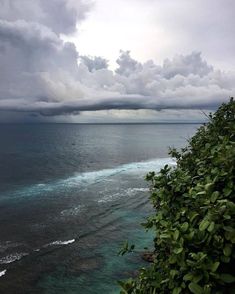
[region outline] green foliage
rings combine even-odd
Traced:
[[[177,294],[182,293],[206,294],[213,293],[235,293],[235,279],[233,275],[235,263],[234,258],[235,229],[234,225],[235,213],[234,194],[235,158],[235,103],[232,98],[229,103],[222,105],[214,115],[210,115],[209,123],[199,128],[196,134],[190,139],[188,147],[184,148],[179,152],[173,149],[169,153],[176,158],[177,168],[172,168],[166,165],[158,174],[151,172],[145,177],[151,184],[151,201],[157,213],[149,217],[144,225],[146,229],[153,229],[155,233],[154,244],[156,257],[154,263],[148,267],[140,269],[137,277],[121,283],[121,294],[128,293],[140,294],[169,293]]]
[[[130,244],[126,241],[123,245],[119,252],[117,253],[122,256],[124,255],[124,254],[133,252],[133,251],[135,247],[135,245],[128,245]]]

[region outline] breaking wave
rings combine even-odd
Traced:
[[[0,277],[1,277],[5,275],[7,270],[5,269],[6,270],[0,271]]]
[[[44,246],[46,247],[56,245],[67,245],[75,242],[75,239],[71,239],[71,240],[62,241],[60,240],[54,241]]]
[[[27,253],[13,253],[15,254],[11,254],[0,259],[0,264],[8,264],[19,260],[23,257],[29,254]]]
[[[59,191],[65,190],[69,188],[84,187],[100,182],[109,180],[109,178],[119,174],[125,175],[126,173],[131,174],[139,174],[143,176],[150,171],[159,171],[163,166],[167,164],[172,166],[176,164],[172,158],[160,158],[141,162],[133,162],[128,164],[124,164],[113,168],[81,173],[79,173],[65,179],[56,180],[56,181],[48,183],[41,183],[34,185],[25,187],[17,190],[6,195],[1,199],[7,199],[11,198],[12,199],[22,197],[44,196],[49,193]]]

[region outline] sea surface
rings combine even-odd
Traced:
[[[141,258],[141,252],[152,246],[152,233],[144,231],[140,224],[153,211],[148,201],[149,187],[144,178],[148,171],[157,171],[166,164],[175,165],[174,161],[168,156],[168,147],[184,147],[200,125],[194,124],[112,124],[108,125],[76,124],[25,124],[13,125],[0,125],[0,293],[32,294],[36,293],[55,294],[63,293],[94,294],[105,294],[120,293],[117,281],[134,275],[140,266],[148,266]],[[117,254],[125,240],[136,245],[136,252],[122,257]]]

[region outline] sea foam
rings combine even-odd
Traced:
[[[15,254],[11,254],[0,259],[0,264],[8,264],[16,261],[21,259],[23,257],[29,254],[27,253],[13,253]]]
[[[67,245],[75,242],[75,239],[71,239],[71,240],[62,241],[60,240],[54,241],[46,245],[45,247],[56,245]]]
[[[5,275],[7,270],[5,269],[6,270],[0,271],[0,277],[1,277]]]
[[[105,196],[98,200],[98,203],[102,203],[111,202],[114,200],[118,199],[122,197],[137,195],[135,194],[140,193],[144,193],[149,191],[149,188],[129,188],[125,190],[122,190],[119,192],[112,194],[105,195]]]
[[[48,193],[65,190],[68,188],[73,188],[80,187],[78,188],[86,187],[93,184],[109,180],[110,178],[119,174],[131,174],[135,175],[138,174],[142,176],[151,171],[159,171],[163,166],[167,164],[172,166],[177,163],[171,158],[158,158],[153,160],[138,162],[134,162],[117,166],[117,167],[106,169],[81,173],[78,173],[70,177],[64,179],[60,179],[49,183],[40,183],[35,185],[29,186],[22,188],[10,193],[10,195],[6,195],[1,199],[10,197],[12,199],[22,197],[44,196]]]
[[[144,174],[149,171],[158,171],[166,164],[170,165],[174,165],[176,164],[174,160],[170,158],[158,158],[160,159],[148,160],[150,161],[137,162],[133,162],[128,164],[124,164],[110,169],[106,169],[95,171],[80,173],[74,176],[61,181],[61,183],[72,185],[80,184],[84,183],[89,184],[95,183],[121,173],[123,174],[128,173],[139,173]]]

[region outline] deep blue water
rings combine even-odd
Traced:
[[[148,201],[148,186],[143,178],[148,171],[158,170],[166,164],[174,164],[168,155],[168,146],[183,147],[199,125],[186,124],[112,125],[45,124],[33,125],[0,125],[0,293],[80,293],[84,294],[97,293],[118,293],[117,279],[129,278],[141,264],[148,266],[141,260],[139,252],[122,257],[116,255],[125,239],[135,244],[140,252],[147,246],[151,246],[151,233],[145,233],[140,224],[151,211],[151,206]]]

